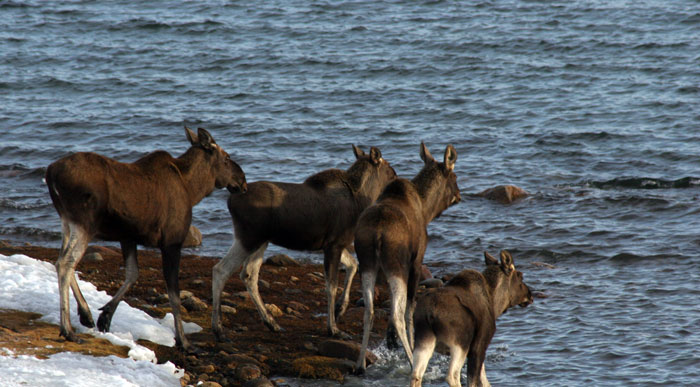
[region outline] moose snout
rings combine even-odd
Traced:
[[[534,301],[530,290],[528,289],[527,295],[524,298],[522,302],[518,304],[521,307],[525,307],[533,303],[533,301]]]

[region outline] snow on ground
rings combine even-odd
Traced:
[[[162,320],[154,319],[144,312],[121,302],[113,318],[109,333],[103,333],[84,327],[80,324],[76,306],[71,293],[71,321],[74,329],[81,333],[89,333],[108,340],[114,344],[129,346],[129,359],[123,359],[115,356],[95,357],[73,353],[60,353],[43,360],[30,356],[15,356],[10,349],[0,347],[0,386],[47,386],[180,386],[179,379],[183,374],[171,362],[157,366],[155,354],[149,349],[139,345],[134,341],[144,339],[163,345],[174,346],[173,316],[169,314]],[[22,255],[5,256],[0,254],[0,308],[18,310],[43,314],[41,321],[59,325],[60,318],[57,274],[54,265]],[[99,308],[112,298],[103,291],[99,291],[91,283],[77,280],[96,322],[99,315]],[[199,332],[201,328],[197,324],[183,322],[185,333]]]

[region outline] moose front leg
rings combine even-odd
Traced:
[[[343,248],[336,246],[332,246],[324,249],[324,265],[326,288],[328,307],[328,312],[327,329],[328,335],[335,337],[340,337],[349,340],[350,336],[338,328],[336,323],[335,308],[335,303],[337,291],[339,270],[339,265]]]

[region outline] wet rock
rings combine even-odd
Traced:
[[[292,258],[284,254],[279,254],[269,257],[265,262],[266,265],[281,266],[300,266],[302,265]]]
[[[188,312],[199,311],[203,311],[207,309],[208,305],[204,302],[195,296],[192,296],[187,298],[182,301],[182,305]]]
[[[248,364],[243,364],[237,367],[235,373],[236,378],[242,381],[248,381],[260,378],[262,375],[261,371],[259,367],[253,364],[247,363]]]
[[[420,282],[419,284],[420,286],[424,286],[427,288],[435,288],[443,286],[443,282],[441,279],[435,278],[430,278],[432,279],[427,279]]]
[[[252,380],[246,381],[243,385],[243,387],[274,387],[275,385],[270,380],[263,376],[262,377]]]
[[[530,195],[527,192],[520,188],[516,186],[510,185],[500,185],[495,187],[487,189],[475,195],[491,200],[496,201],[502,204],[509,204],[513,202],[526,197]]]
[[[318,353],[323,356],[350,360],[351,361],[356,361],[359,356],[361,344],[349,341],[330,339],[331,340],[326,340],[320,343],[318,347]],[[366,351],[366,360],[368,365],[376,362],[377,358],[371,351]]]
[[[352,372],[354,369],[354,361],[343,359],[321,356],[311,356],[299,358],[293,361],[292,367],[297,376],[302,378],[319,379],[328,379],[342,382],[345,374]]]
[[[188,248],[186,247],[191,247],[200,246],[202,243],[202,234],[194,225],[190,225],[187,235],[183,243],[183,247]]]
[[[194,371],[200,374],[211,374],[215,372],[216,371],[216,367],[215,366],[211,364],[206,364],[208,365],[203,365],[195,367]]]
[[[197,387],[222,387],[219,383],[212,381],[202,381],[201,383],[197,384]]]

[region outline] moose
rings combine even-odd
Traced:
[[[146,155],[132,163],[124,163],[90,152],[75,153],[62,158],[49,165],[46,172],[46,181],[52,201],[61,219],[62,233],[62,244],[56,265],[60,298],[60,335],[69,341],[82,342],[71,327],[69,305],[69,286],[76,300],[81,324],[91,328],[95,327],[93,317],[75,279],[75,270],[92,238],[120,242],[125,264],[125,282],[109,302],[102,307],[97,326],[100,331],[108,331],[115,311],[120,301],[138,278],[137,245],[160,248],[162,256],[163,272],[175,324],[176,344],[182,350],[193,351],[184,334],[180,314],[180,300],[178,276],[182,245],[191,223],[192,207],[216,188],[227,188],[229,192],[246,192],[247,186],[244,172],[214,140],[208,131],[199,127],[197,134],[185,126],[186,135],[192,146],[178,159],[164,151],[156,151]]]
[[[386,277],[391,293],[391,312],[390,321],[399,337],[410,363],[413,364],[412,353],[414,299],[420,278],[420,271],[428,240],[427,225],[450,206],[459,202],[461,198],[455,174],[453,170],[457,157],[456,149],[451,144],[446,147],[443,163],[436,161],[423,142],[419,153],[425,165],[411,181],[399,177],[387,186],[374,204],[365,210],[358,221],[355,233],[355,247],[361,273],[363,297],[365,305],[363,339],[355,372],[363,373],[366,366],[365,356],[374,315],[373,306],[375,284],[380,268]],[[406,332],[408,323],[409,340]]]
[[[415,348],[413,355],[415,361],[410,382],[410,387],[420,387],[425,370],[437,344],[449,348],[450,362],[446,380],[450,387],[461,386],[460,380],[461,370],[467,359],[468,386],[490,386],[485,373],[484,362],[487,348],[496,330],[495,320],[510,308],[516,305],[524,307],[532,303],[533,298],[529,288],[523,281],[523,274],[516,269],[511,254],[504,249],[500,254],[500,263],[487,252],[484,253],[486,268],[482,273],[471,269],[464,270],[448,281],[444,287],[433,289],[419,298],[414,318],[415,330]]]
[[[221,296],[225,283],[232,273],[242,267],[240,275],[265,325],[272,331],[278,332],[282,329],[267,312],[258,290],[258,278],[264,252],[270,242],[292,250],[323,251],[325,279],[328,302],[328,334],[332,336],[348,336],[337,328],[336,315],[340,317],[348,306],[351,281],[356,271],[356,264],[346,249],[351,245],[355,226],[360,213],[374,201],[387,184],[396,178],[396,172],[382,156],[378,148],[372,146],[368,155],[353,144],[353,149],[356,160],[348,170],[329,169],[310,176],[302,184],[262,181],[250,183],[246,194],[231,194],[227,203],[234,227],[234,242],[225,257],[213,267],[212,290],[212,329],[218,341],[226,341],[221,319]],[[339,263],[351,268],[346,274],[345,288],[336,306],[335,301],[338,281]]]

